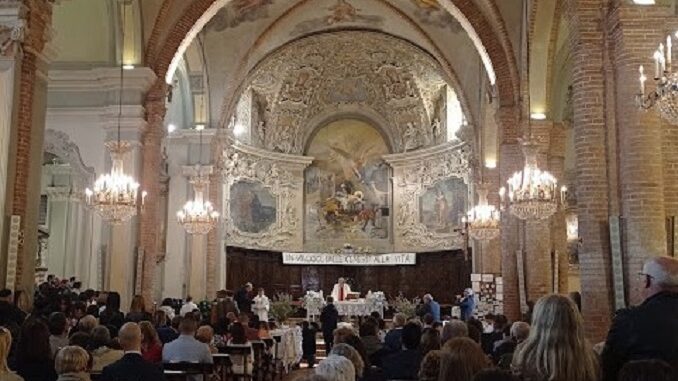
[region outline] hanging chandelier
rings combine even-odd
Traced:
[[[525,165],[522,171],[515,172],[507,181],[508,189],[501,187],[500,194],[502,205],[508,204],[509,211],[520,220],[542,220],[550,218],[557,210],[559,197],[562,201],[566,190],[563,186],[558,196],[557,180],[550,172],[540,170],[537,164],[537,143],[531,138],[522,142],[525,159]]]
[[[645,83],[647,79],[643,65],[639,67],[640,92],[636,97],[636,101],[639,107],[646,110],[656,106],[661,117],[673,125],[678,125],[678,72],[672,72],[672,40],[670,34],[666,39],[666,46],[660,43],[653,56],[655,63],[654,77],[655,87],[653,91],[646,93],[646,88]],[[678,32],[675,33],[676,37],[678,37]]]
[[[480,241],[488,241],[497,238],[500,233],[500,213],[493,205],[489,205],[487,201],[487,188],[482,184],[478,186],[478,204],[473,207],[467,214],[466,222],[468,223],[468,231],[471,238]]]
[[[204,235],[210,232],[219,223],[220,214],[214,208],[211,202],[205,200],[205,192],[209,184],[209,177],[203,173],[201,163],[196,166],[196,175],[189,181],[193,185],[194,193],[194,199],[186,202],[181,210],[177,212],[177,219],[188,234],[195,235]],[[200,134],[200,142],[199,155],[202,159],[202,132],[205,126],[201,125],[196,127]]]
[[[138,202],[139,183],[131,176],[125,174],[123,160],[125,156],[131,149],[131,143],[121,140],[122,99],[124,80],[124,67],[122,53],[124,46],[120,50],[120,74],[119,107],[117,129],[117,140],[104,144],[111,154],[112,165],[110,173],[102,174],[95,182],[92,188],[85,189],[86,203],[100,214],[105,221],[113,225],[118,225],[128,221],[137,214]],[[124,44],[124,37],[125,13],[124,10],[121,25],[121,40]],[[141,206],[143,206],[147,194],[144,190],[141,194]]]
[[[205,176],[199,175],[190,181],[194,190],[194,199],[186,202],[181,210],[177,212],[177,220],[189,234],[196,235],[203,235],[208,233],[218,224],[220,216],[218,212],[214,210],[213,205],[208,201],[204,201],[204,192],[210,182]]]

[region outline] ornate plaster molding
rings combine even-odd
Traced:
[[[431,231],[420,221],[420,198],[426,191],[442,181],[452,178],[460,178],[469,185],[471,150],[468,143],[446,143],[441,145],[407,153],[384,156],[384,160],[394,167],[394,187],[397,201],[396,205],[395,231],[396,239],[400,240],[400,249],[461,249],[464,245],[464,238],[460,232],[446,233],[439,233]]]
[[[401,152],[442,143],[445,134],[441,131],[434,133],[433,120],[437,118],[435,105],[441,91],[446,85],[440,65],[424,51],[403,40],[375,32],[340,31],[311,36],[286,45],[263,60],[250,74],[243,89],[243,97],[251,92],[257,96],[252,97],[263,116],[256,126],[250,126],[251,133],[257,136],[251,140],[270,151],[298,154],[302,153],[311,130],[320,127],[309,122],[324,115],[349,106],[359,114],[360,109],[376,111],[386,122],[388,136],[394,151]],[[416,130],[418,134],[405,135],[408,130]],[[240,112],[236,105],[234,111]]]
[[[82,159],[79,148],[75,143],[71,141],[69,136],[65,133],[60,131],[50,129],[46,129],[43,146],[43,151],[53,154],[69,164],[76,175],[75,182],[79,188],[84,189],[85,186],[93,182],[95,178],[95,172],[94,168],[86,165]]]
[[[13,21],[5,23],[0,23],[0,56],[9,57],[13,57],[18,51],[20,44],[24,42],[26,31],[26,22],[22,19],[17,19]]]
[[[303,169],[312,162],[312,158],[272,153],[264,150],[242,145],[228,145],[224,148],[220,166],[225,188],[225,193],[223,210],[226,240],[229,244],[255,248],[298,249],[300,242],[300,234],[303,229],[301,210],[303,175]],[[231,216],[230,201],[229,193],[232,185],[241,181],[259,184],[271,193],[276,200],[276,221],[265,230],[257,233],[246,232],[239,229],[234,222]]]

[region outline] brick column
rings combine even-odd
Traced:
[[[557,293],[568,293],[568,287],[569,265],[568,255],[565,204],[561,206],[550,221],[551,227],[551,250],[555,252],[557,256],[554,256],[554,266],[557,266],[558,274]],[[559,180],[559,188],[567,184],[565,169],[565,132],[562,124],[555,124],[551,127],[549,152],[548,159],[548,165],[549,171]]]
[[[551,256],[551,231],[550,227],[551,219],[537,221],[529,220],[524,222],[525,229],[524,242],[526,295],[528,302],[535,302],[541,297],[553,292],[553,262]],[[531,121],[531,132],[539,147],[537,158],[538,167],[542,170],[551,170],[548,166],[548,153],[550,145],[550,137],[553,123],[549,121]],[[522,155],[521,170],[525,159]]]
[[[36,0],[5,0],[2,5],[3,11],[2,19],[3,25],[7,15],[15,20],[13,25],[4,25],[10,27],[10,32],[3,30],[0,34],[0,43],[2,47],[2,55],[14,56],[14,98],[11,111],[12,117],[12,128],[10,138],[9,160],[7,166],[7,200],[2,200],[6,206],[4,220],[9,215],[17,215],[21,217],[21,230],[23,237],[18,246],[15,288],[27,292],[31,298],[34,284],[35,259],[38,247],[37,236],[37,224],[40,193],[41,170],[46,107],[46,93],[47,89],[46,76],[48,63],[43,51],[49,34],[52,12],[51,2]],[[4,245],[0,250],[5,251]]]
[[[642,264],[648,257],[666,255],[666,234],[664,200],[664,187],[662,153],[662,129],[658,113],[654,110],[647,112],[640,110],[635,103],[635,95],[639,92],[638,65],[644,64],[652,76],[650,56],[655,45],[666,40],[664,28],[669,9],[665,7],[642,7],[627,5],[617,5],[610,13],[608,24],[613,55],[610,61],[614,66],[616,79],[615,84],[619,143],[620,184],[621,192],[621,210],[625,225],[624,269],[625,289],[628,301],[632,304],[639,304],[642,300],[641,288],[635,283],[636,275],[642,268]]]
[[[477,267],[481,273],[492,273],[497,274],[501,273],[501,236],[488,242],[480,243],[476,242],[474,247],[480,252],[478,258],[480,262]],[[492,169],[484,168],[483,179],[488,190],[487,199],[488,204],[492,205],[498,208],[500,204],[498,192],[500,185],[499,171],[496,168]],[[481,162],[481,165],[485,164]]]
[[[570,28],[569,42],[572,49],[573,72],[572,76],[575,142],[579,231],[582,242],[579,256],[581,266],[582,306],[587,334],[595,343],[605,338],[613,307],[611,291],[612,287],[608,219],[608,180],[606,158],[605,80],[603,70],[603,51],[604,35],[600,25],[606,1],[600,0],[567,0],[565,7],[565,16]]]
[[[506,210],[501,215],[501,269],[504,285],[504,314],[511,320],[516,320],[521,317],[517,262],[516,251],[520,249],[519,228],[519,221]],[[521,169],[523,163],[521,150],[517,140],[518,134],[518,109],[510,107],[502,107],[497,112],[496,116],[500,131],[501,141],[499,152],[499,169],[500,185],[504,185],[513,172]]]
[[[161,210],[160,205],[162,150],[161,146],[164,133],[163,123],[166,110],[165,103],[165,84],[159,79],[147,95],[145,106],[146,110],[147,127],[143,134],[142,141],[142,167],[141,188],[147,192],[146,204],[139,220],[139,248],[143,250],[143,269],[141,283],[142,294],[149,305],[153,298],[155,287],[156,262],[160,247],[161,224],[157,222],[164,218],[160,214]]]

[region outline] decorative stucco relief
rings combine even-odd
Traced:
[[[396,211],[395,228],[396,250],[424,250],[459,249],[464,246],[464,238],[460,231],[441,232],[433,231],[423,223],[421,217],[422,195],[442,182],[452,179],[462,179],[465,184],[469,184],[471,150],[468,144],[464,143],[445,144],[411,153],[388,155],[384,159],[392,165],[394,170],[394,186]],[[459,195],[465,198],[468,195]]]
[[[287,159],[252,147],[237,145],[227,145],[223,152],[220,167],[222,172],[224,188],[224,217],[226,239],[229,245],[280,250],[299,250],[303,244],[302,209],[303,193],[300,185],[303,184],[303,169],[309,164],[312,159],[287,155]],[[232,213],[230,193],[235,183],[250,183],[263,189],[272,195],[275,200],[275,221],[262,230],[258,231],[246,231],[240,228],[235,222]]]
[[[23,19],[19,19],[7,24],[0,24],[0,56],[11,56],[15,54],[18,46],[24,40],[25,32],[25,22]]]
[[[444,134],[436,130],[441,124],[435,125],[435,102],[447,85],[441,74],[442,70],[434,59],[418,48],[403,40],[375,32],[340,31],[315,35],[289,44],[264,59],[250,75],[243,89],[243,95],[251,90],[256,96],[252,97],[262,116],[257,125],[250,128],[257,137],[250,140],[263,148],[276,152],[299,154],[303,152],[309,132],[305,130],[321,127],[307,123],[320,115],[350,104],[359,116],[361,109],[378,112],[387,123],[390,131],[385,131],[395,151],[401,152],[442,143]]]
[[[74,184],[79,191],[84,191],[85,187],[94,181],[95,176],[95,172],[94,168],[86,165],[82,159],[79,148],[75,143],[71,141],[69,135],[60,131],[50,129],[46,129],[43,145],[43,151],[50,153],[56,156],[64,162],[69,164],[76,175],[74,179]]]

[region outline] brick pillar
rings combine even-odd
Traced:
[[[156,261],[160,247],[161,224],[157,222],[162,219],[160,205],[162,150],[161,145],[164,134],[163,122],[166,110],[165,103],[165,86],[162,80],[158,80],[152,89],[148,93],[145,105],[146,111],[147,127],[143,134],[142,141],[142,167],[141,188],[148,193],[145,206],[139,220],[139,248],[143,250],[143,267],[141,283],[142,294],[149,305],[153,298],[155,286]]]
[[[561,206],[551,219],[551,250],[555,252],[554,261],[554,266],[557,265],[558,274],[557,293],[568,293],[569,262],[568,257],[565,205]],[[565,132],[562,124],[554,124],[551,129],[548,162],[549,171],[559,180],[559,187],[566,185],[565,162]]]
[[[678,128],[667,123],[663,123],[662,128],[662,153],[663,157],[664,199],[665,212],[667,217],[673,217],[676,221],[674,224],[672,246],[668,248],[668,255],[678,257],[678,228],[675,227],[678,225]]]
[[[14,23],[9,27],[16,29],[10,34],[0,34],[1,55],[14,56],[14,98],[11,111],[12,122],[7,169],[7,200],[2,200],[6,206],[4,218],[11,214],[21,216],[21,230],[23,237],[18,246],[15,288],[26,292],[32,298],[34,282],[35,259],[38,247],[37,236],[37,223],[39,202],[44,131],[45,127],[46,97],[47,88],[46,77],[48,63],[43,51],[49,34],[52,12],[51,2],[37,0],[6,0],[2,3],[3,13],[0,18],[3,24],[6,17],[14,18]],[[0,250],[5,251],[5,246]]]
[[[553,292],[553,262],[551,256],[551,231],[550,226],[552,216],[547,220],[536,221],[530,220],[524,222],[525,229],[524,242],[527,300],[534,303],[543,296]],[[550,135],[552,128],[552,121],[531,121],[531,131],[539,147],[537,158],[538,167],[542,170],[549,170],[547,156],[550,144]],[[521,155],[521,170],[524,163],[525,158]]]
[[[475,247],[480,249],[480,254],[479,258],[481,262],[478,267],[482,273],[492,273],[497,274],[501,273],[501,236],[488,242],[480,243],[476,243]],[[484,168],[483,180],[488,190],[487,199],[488,204],[493,205],[498,209],[500,205],[498,192],[500,185],[499,171],[496,168],[492,169]]]
[[[575,142],[579,231],[582,242],[579,255],[581,267],[582,299],[582,306],[587,334],[595,343],[605,338],[613,307],[611,291],[612,287],[608,219],[608,180],[606,160],[605,83],[603,68],[603,51],[604,35],[599,21],[604,13],[604,0],[567,0],[565,7],[565,16],[570,28],[569,42],[572,49],[573,72],[572,76]]]
[[[647,112],[640,110],[635,103],[635,95],[639,92],[638,71],[639,64],[645,64],[651,77],[653,72],[649,58],[656,43],[665,41],[665,22],[670,10],[665,7],[642,7],[618,4],[611,10],[608,25],[613,54],[610,61],[614,66],[616,79],[615,84],[616,98],[619,151],[621,201],[621,211],[624,218],[625,245],[624,250],[624,266],[625,288],[627,299],[631,304],[639,304],[643,298],[640,287],[635,282],[637,273],[642,270],[642,264],[648,257],[666,255],[666,233],[664,199],[664,187],[662,153],[662,128],[658,113],[654,110]]]
[[[519,230],[519,221],[506,210],[501,215],[501,269],[504,285],[504,314],[511,320],[516,320],[521,317],[517,262],[516,251],[520,249]],[[521,168],[523,163],[521,150],[517,141],[518,133],[518,110],[511,107],[503,107],[498,110],[496,115],[501,137],[499,151],[499,169],[500,185],[504,185],[512,173]]]

